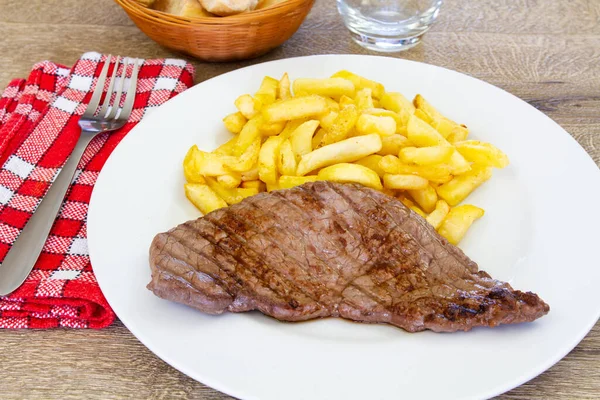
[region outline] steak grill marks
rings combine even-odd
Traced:
[[[197,220],[189,221],[155,237],[150,250],[151,281],[147,287],[161,298],[185,304],[211,314],[257,310],[282,321],[298,321],[331,316],[372,323],[388,323],[412,332],[428,329],[440,332],[465,331],[477,326],[492,326],[532,321],[546,314],[550,308],[535,294],[514,290],[509,284],[492,279],[459,249],[446,241],[423,219],[394,198],[360,185],[325,182],[313,182],[291,189],[256,195],[230,207],[217,210]]]

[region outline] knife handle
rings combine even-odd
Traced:
[[[38,207],[21,232],[6,255],[0,267],[0,296],[8,295],[18,288],[25,280],[33,268],[41,252],[60,209],[67,191],[71,184],[79,162],[88,144],[95,135],[89,134],[82,134],[69,158],[44,197]]]

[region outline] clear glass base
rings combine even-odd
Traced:
[[[351,37],[356,43],[365,48],[372,51],[393,53],[407,50],[419,44],[424,33],[413,37],[395,38],[370,36],[350,31]]]

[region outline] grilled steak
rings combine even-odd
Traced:
[[[151,281],[147,287],[159,297],[193,307],[210,314],[256,310],[282,321],[300,321],[325,317],[338,317],[369,323],[388,323],[412,332],[428,329],[439,332],[466,331],[476,326],[492,326],[533,321],[549,312],[549,307],[536,294],[514,290],[509,284],[492,279],[459,249],[446,241],[422,218],[396,199],[360,185],[322,182],[308,183],[291,189],[259,194],[229,207],[217,210],[198,219],[189,221],[155,237],[150,250]]]

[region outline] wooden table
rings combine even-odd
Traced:
[[[576,138],[596,162],[600,162],[600,49],[600,2],[595,0],[551,1],[478,0],[448,0],[443,7],[438,21],[419,46],[394,56],[429,63],[466,73],[498,86],[529,102],[555,120]],[[0,331],[0,397],[19,399],[81,398],[92,399],[122,398],[223,399],[228,397],[192,380],[164,363],[137,341],[119,321],[106,330]],[[109,0],[0,0],[0,89],[14,77],[25,77],[33,63],[45,59],[70,65],[85,51],[95,51],[139,57],[178,56],[153,43],[133,25],[119,7]],[[600,397],[600,325],[599,323],[575,350],[547,372],[516,389],[499,397],[503,399],[590,399]],[[210,64],[196,62],[197,82],[237,68],[262,61],[320,53],[368,53],[349,39],[338,15],[333,0],[317,0],[316,5],[300,30],[282,47],[259,59],[242,63]]]

